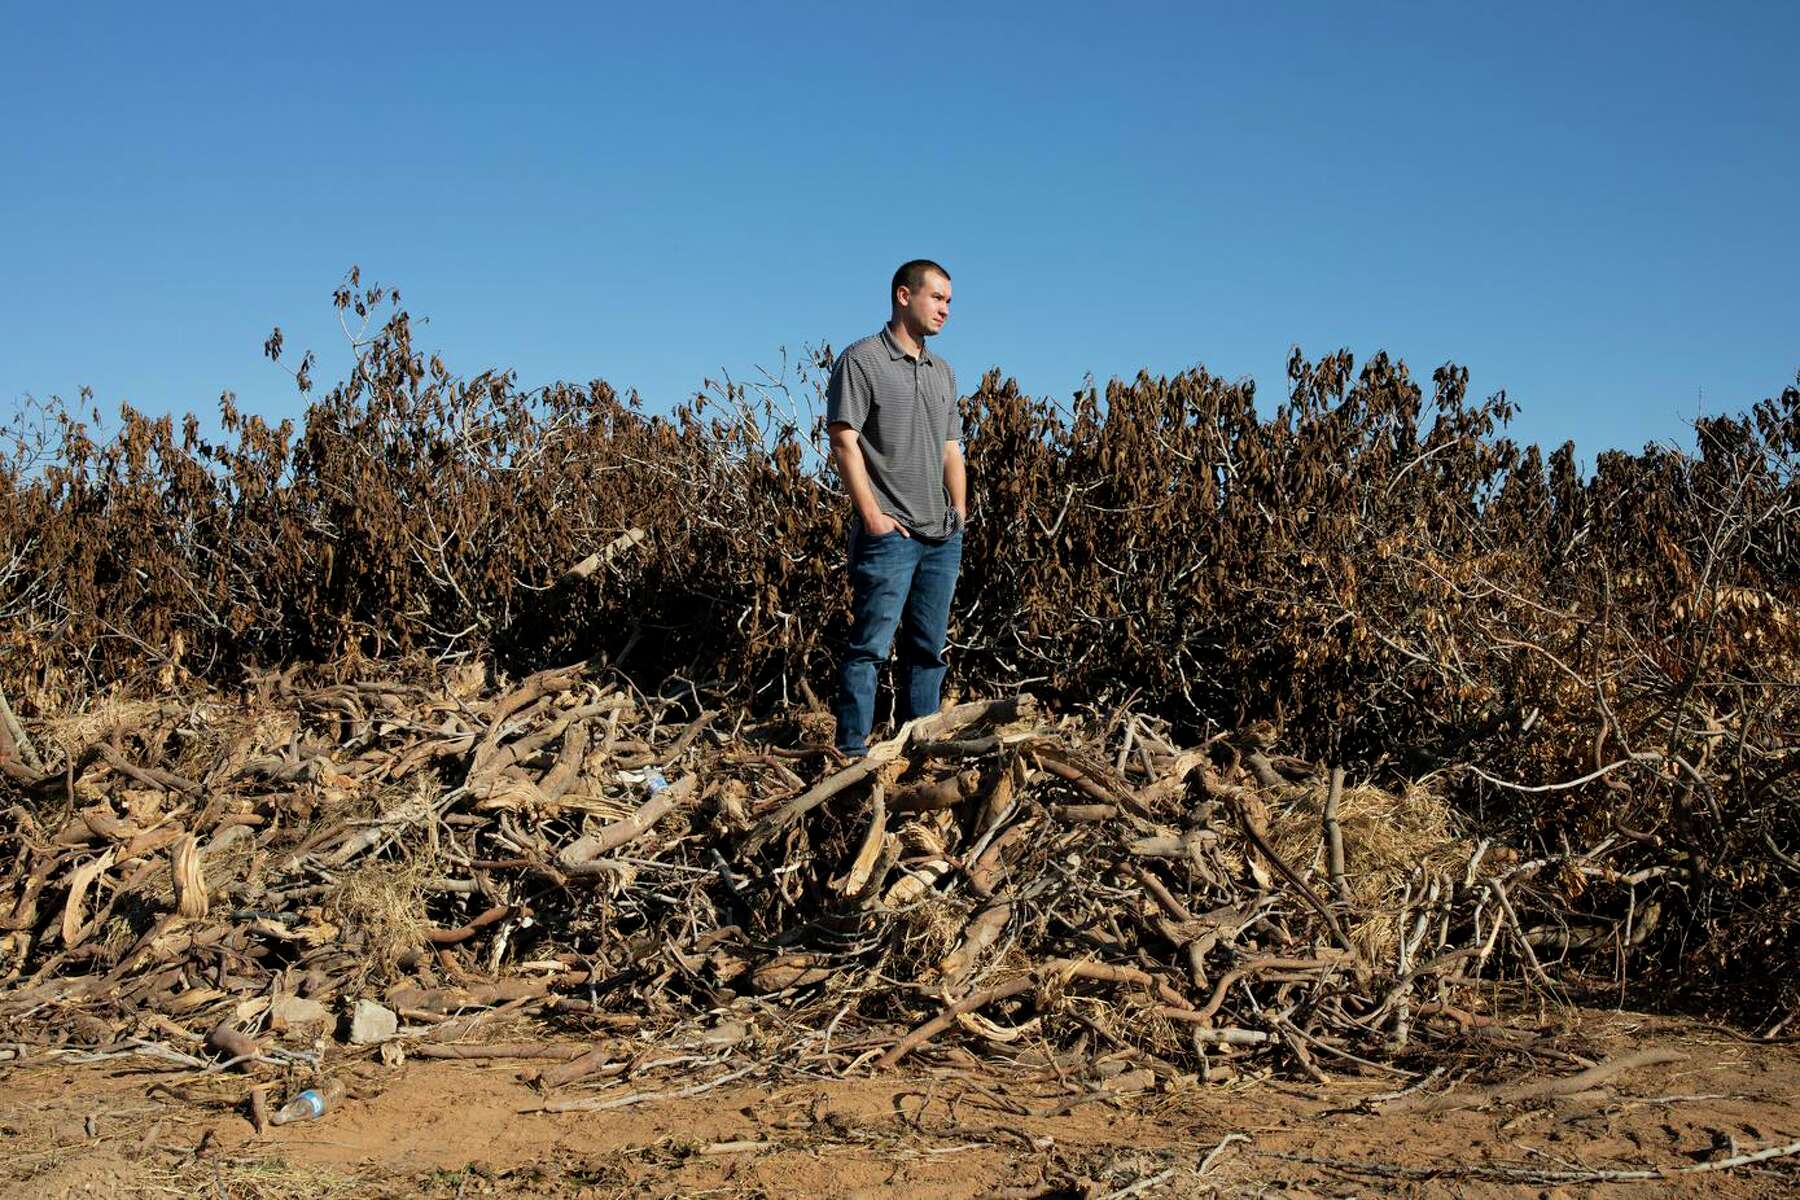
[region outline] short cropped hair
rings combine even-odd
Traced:
[[[896,299],[899,288],[905,287],[910,291],[916,291],[922,286],[928,273],[936,273],[942,275],[947,281],[951,278],[949,272],[935,261],[924,259],[914,259],[903,264],[894,274],[890,288],[890,300]]]

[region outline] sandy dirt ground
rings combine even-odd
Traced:
[[[413,1058],[391,1067],[365,1056],[337,1066],[352,1095],[321,1121],[255,1132],[241,1075],[203,1075],[134,1057],[86,1065],[31,1060],[0,1072],[0,1196],[413,1197],[902,1197],[1601,1196],[1766,1197],[1800,1195],[1800,1154],[1699,1172],[1705,1165],[1800,1141],[1800,1046],[1749,1043],[1693,1022],[1589,1011],[1564,1018],[1588,1058],[1665,1048],[1682,1060],[1633,1069],[1582,1095],[1518,1100],[1425,1115],[1369,1112],[1368,1098],[1395,1089],[1393,1078],[1347,1076],[1324,1083],[1265,1079],[1119,1094],[1042,1071],[996,1070],[953,1054],[899,1073],[835,1081],[780,1069],[699,1095],[582,1114],[529,1112],[544,1099],[520,1080],[520,1062],[484,1065]],[[1521,1076],[1519,1061],[1459,1066],[1460,1092]],[[1628,1182],[1571,1177],[1589,1172],[1687,1172]],[[681,1086],[666,1079],[612,1085],[597,1097]],[[1544,1061],[1541,1077],[1580,1069]]]

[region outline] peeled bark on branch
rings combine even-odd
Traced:
[[[982,909],[967,923],[958,946],[939,963],[939,970],[947,988],[957,988],[974,968],[988,948],[999,938],[1011,917],[1012,907],[1009,902],[995,901]]]
[[[863,840],[849,868],[844,875],[830,881],[829,886],[852,899],[861,896],[869,882],[881,853],[886,835],[886,811],[883,788],[877,781],[871,788],[869,823]]]

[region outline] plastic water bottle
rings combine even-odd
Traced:
[[[329,1080],[317,1087],[307,1089],[297,1094],[281,1109],[269,1118],[271,1124],[278,1125],[294,1122],[316,1120],[341,1101],[345,1093],[344,1086],[339,1080]]]

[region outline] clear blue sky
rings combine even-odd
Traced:
[[[463,374],[510,365],[525,385],[600,377],[666,407],[724,369],[742,377],[804,343],[846,344],[884,319],[887,276],[904,257],[938,257],[955,275],[954,317],[938,343],[968,385],[997,364],[1034,394],[1069,395],[1083,380],[1200,365],[1280,395],[1287,348],[1390,350],[1423,377],[1445,359],[1468,365],[1477,394],[1505,388],[1520,406],[1519,435],[1594,450],[1684,438],[1696,410],[1737,411],[1791,382],[1800,363],[1800,89],[1793,80],[1800,5],[965,4],[884,10],[837,4],[345,7],[41,4],[0,4],[0,405],[93,387],[102,406],[211,413],[222,389],[273,418],[299,412],[291,381],[259,354],[271,326],[320,353],[319,380],[336,381],[347,362],[327,297],[349,264],[402,289],[408,309],[432,319],[420,338]]]

